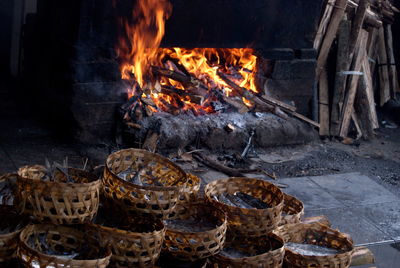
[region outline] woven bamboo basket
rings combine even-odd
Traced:
[[[174,211],[181,195],[185,188],[187,177],[183,170],[167,159],[157,154],[154,154],[144,150],[136,149],[126,149],[111,154],[107,159],[103,177],[104,191],[106,196],[115,200],[124,208],[134,214],[138,212],[145,215],[151,215],[158,218],[166,218]],[[119,173],[129,170],[140,171],[144,166],[148,172],[140,177],[149,185],[140,185],[134,184],[123,179],[118,176]],[[156,181],[164,186],[155,186],[151,185]]]
[[[186,203],[190,203],[195,202],[198,200],[198,193],[200,189],[200,185],[201,181],[199,177],[194,175],[195,174],[187,173],[187,181],[183,190],[183,191],[180,196],[179,201],[180,204],[185,205]]]
[[[26,267],[52,267],[59,268],[64,267],[79,268],[90,268],[94,267],[101,268],[107,267],[111,256],[111,251],[100,246],[97,238],[79,230],[74,228],[60,225],[44,224],[28,225],[20,234],[20,243],[18,251],[18,257],[21,263]],[[70,255],[74,253],[84,254],[78,256],[73,259]],[[53,255],[45,254],[51,251]]]
[[[198,261],[196,260],[207,258],[218,253],[223,248],[227,227],[227,220],[224,212],[204,202],[204,200],[201,200],[196,203],[186,204],[175,218],[181,220],[193,220],[195,221],[206,220],[215,226],[214,228],[209,230],[196,232],[176,229],[172,226],[166,225],[166,234],[163,248],[165,252],[177,259],[187,261]]]
[[[278,268],[282,267],[285,252],[283,239],[273,233],[255,238],[253,237],[240,237],[237,236],[231,237],[228,233],[225,248],[230,248],[243,253],[250,257],[233,257],[227,256],[221,253],[212,257],[210,261],[215,268],[239,268],[243,267],[266,268]]]
[[[0,177],[0,205],[3,206],[16,206],[18,202],[16,196],[17,198],[17,179],[18,175],[9,173],[10,174],[5,174],[1,176]]]
[[[200,189],[200,185],[201,181],[200,178],[192,174],[188,173],[187,176],[187,182],[184,187],[183,191],[180,196],[179,199],[178,203],[175,208],[173,212],[168,215],[168,219],[173,219],[180,215],[181,214],[185,214],[186,212],[186,207],[191,204],[193,203],[197,203],[199,202],[199,198],[198,193]]]
[[[99,204],[99,197],[101,186],[101,180],[95,176],[85,171],[71,168],[68,169],[68,175],[75,182],[66,182],[66,177],[60,172],[55,174],[55,181],[43,181],[42,178],[46,169],[42,166],[26,166],[19,169],[17,182],[18,186],[18,195],[21,201],[21,209],[27,213],[31,213],[38,221],[50,221],[55,224],[77,224],[91,221],[97,212]]]
[[[205,188],[205,193],[207,200],[213,204],[213,205],[227,213],[228,219],[228,227],[230,231],[235,233],[240,236],[261,236],[274,230],[279,224],[281,220],[281,214],[283,207],[283,194],[280,189],[271,183],[257,179],[233,177],[226,179],[222,179],[209,183]],[[214,199],[213,197],[224,193],[233,194],[238,191],[248,194],[261,200],[271,206],[271,208],[263,209],[246,209],[227,205]]]
[[[342,268],[349,267],[351,263],[351,260],[354,249],[353,244],[346,235],[319,223],[306,224],[304,223],[299,223],[295,224],[289,224],[281,226],[273,232],[275,233],[284,239],[285,243],[289,242],[311,244],[322,246],[339,250],[344,252],[338,254],[326,256],[305,256],[286,248],[285,252],[285,262],[287,262],[289,267],[307,268],[311,267]]]
[[[0,263],[11,259],[15,257],[19,241],[19,235],[22,230],[28,223],[28,219],[18,214],[14,211],[12,207],[6,206],[0,206],[0,216],[1,220],[0,229]],[[2,228],[13,227],[7,232]]]
[[[114,267],[153,267],[160,255],[165,234],[165,228],[161,220],[137,218],[131,218],[121,214],[119,218],[117,213],[109,211],[103,211],[107,215],[108,221],[98,222],[97,218],[94,223],[88,224],[88,233],[93,232],[99,239],[101,246],[110,246],[112,253],[110,265]]]
[[[280,224],[280,225],[297,223],[301,222],[301,218],[304,214],[304,206],[302,202],[296,198],[290,195],[284,193],[284,204],[282,212],[282,218]]]

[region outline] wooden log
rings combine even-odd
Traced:
[[[379,128],[379,124],[376,110],[376,106],[373,87],[373,82],[372,77],[371,68],[368,57],[366,56],[363,61],[362,66],[362,71],[364,74],[362,78],[365,85],[365,89],[366,97],[368,104],[368,115],[371,121],[372,128],[375,129]]]
[[[379,28],[383,25],[381,20],[378,15],[378,14],[371,10],[371,8],[368,8],[366,13],[365,15],[364,26],[370,26],[375,28]],[[349,0],[348,3],[346,10],[350,17],[352,17],[351,14],[355,14],[359,4],[353,1]]]
[[[359,0],[359,5],[357,9],[356,14],[353,21],[352,20],[352,25],[349,42],[349,51],[350,59],[352,59],[354,54],[356,44],[357,44],[359,36],[359,34],[362,28],[366,12],[370,4],[369,5],[369,0]]]
[[[247,113],[249,110],[249,108],[244,104],[242,100],[237,100],[233,98],[228,97],[222,94],[221,99],[222,97],[223,101],[227,103],[236,109],[241,114]]]
[[[331,19],[324,38],[322,42],[321,46],[317,60],[316,75],[316,79],[319,80],[320,75],[326,65],[327,60],[330,49],[335,38],[340,23],[344,15],[347,4],[347,0],[337,0],[334,5],[332,14]]]
[[[319,134],[322,136],[327,136],[330,134],[329,127],[330,123],[329,112],[329,94],[328,75],[326,70],[324,70],[321,74],[319,81],[319,125],[320,123]]]
[[[344,99],[345,94],[344,94],[346,86],[347,76],[343,74],[344,71],[348,71],[350,66],[349,53],[349,47],[350,29],[351,23],[347,20],[343,20],[339,28],[338,39],[338,47],[336,69],[336,73],[333,92],[332,105],[331,111],[330,134],[333,136],[338,136],[340,129],[340,115]]]
[[[396,92],[397,92],[399,88],[397,72],[395,59],[393,47],[393,44],[392,29],[390,24],[385,24],[384,29],[386,40],[386,45],[388,60],[389,79],[390,81],[390,95],[392,99],[396,99]]]
[[[231,88],[235,91],[238,95],[243,97],[254,103],[259,108],[263,111],[270,112],[274,112],[274,106],[266,103],[246,89],[241,87],[233,82],[221,72],[219,70],[217,73],[220,78]]]
[[[354,107],[351,115],[351,118],[353,122],[357,132],[356,139],[356,140],[360,139],[363,135],[363,132],[361,126],[360,121],[357,114],[355,112]]]
[[[350,266],[359,266],[364,265],[371,264],[375,263],[375,259],[374,255],[371,250],[365,247],[361,246],[357,247],[356,247],[354,251],[352,256],[352,260]]]
[[[374,138],[373,124],[373,120],[371,117],[372,112],[369,110],[371,109],[369,101],[367,94],[367,85],[366,83],[367,79],[365,78],[366,74],[365,71],[363,77],[359,80],[357,92],[356,94],[354,106],[355,112],[359,121],[362,137],[367,140],[370,140]]]
[[[390,88],[388,64],[388,60],[385,41],[384,29],[380,28],[378,32],[378,45],[377,49],[378,55],[378,71],[379,75],[380,101],[380,106],[383,106],[390,98]]]
[[[321,43],[323,39],[330,21],[332,14],[333,10],[333,6],[335,2],[335,0],[329,0],[326,4],[324,11],[324,13],[319,24],[318,30],[315,37],[313,47],[318,51],[319,51]]]
[[[204,97],[202,96],[193,94],[185,90],[181,90],[171,86],[161,86],[161,91],[162,93],[171,94],[175,94],[180,96],[189,98],[192,103],[201,104],[203,103],[204,99]]]
[[[340,131],[339,135],[342,137],[346,137],[347,135],[351,117],[353,113],[354,109],[354,100],[358,86],[358,82],[360,75],[351,75],[350,80],[348,85],[348,89],[345,98],[343,108],[341,114],[341,120]],[[360,35],[359,41],[357,46],[354,58],[352,67],[352,71],[359,72],[361,71],[361,67],[362,61],[366,54],[366,48],[368,37],[368,32],[364,30],[361,30]]]
[[[229,176],[234,177],[244,177],[243,173],[233,168],[228,167],[221,164],[216,161],[215,161],[201,153],[196,151],[192,153],[194,158],[198,161],[211,168],[221,172]],[[195,150],[190,150],[193,151]]]
[[[318,222],[319,223],[325,225],[329,227],[331,226],[331,224],[328,219],[327,216],[323,215],[319,216],[309,217],[303,219],[302,222],[305,223],[309,224]]]
[[[292,105],[286,103],[276,99],[270,96],[266,95],[263,95],[259,97],[261,98],[261,99],[270,104],[273,105],[279,106],[279,107],[284,109],[285,110],[294,112],[296,111],[296,107]]]

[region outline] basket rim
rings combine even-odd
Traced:
[[[219,206],[226,207],[230,209],[248,211],[254,212],[256,211],[261,212],[265,211],[265,212],[277,210],[275,209],[280,206],[283,208],[284,200],[284,194],[282,190],[277,186],[274,184],[270,182],[259,179],[254,178],[240,177],[230,177],[228,178],[218,179],[214,181],[209,183],[205,186],[204,191],[205,196],[208,200],[209,201]],[[216,200],[213,198],[208,194],[209,188],[211,188],[213,183],[215,183],[218,181],[222,181],[227,183],[230,181],[238,181],[240,180],[246,180],[261,181],[274,186],[282,193],[282,199],[280,203],[275,206],[268,208],[264,209],[250,208],[243,208],[235,206],[232,206]]]
[[[292,199],[294,199],[300,204],[301,208],[302,209],[298,212],[294,213],[286,213],[286,215],[291,216],[300,214],[304,214],[304,203],[300,200],[294,196],[292,195],[290,195],[282,191],[282,192],[284,196],[284,201],[286,197],[288,197]],[[285,205],[284,203],[283,210],[285,206]],[[284,217],[283,215],[282,217]]]
[[[276,249],[268,251],[264,253],[258,255],[246,257],[242,257],[236,258],[232,257],[228,257],[221,255],[221,253],[218,254],[214,257],[227,260],[231,260],[236,262],[248,260],[250,261],[259,259],[261,257],[265,257],[268,255],[274,254],[276,252],[281,251],[285,251],[284,242],[283,238],[276,234],[271,232],[267,234],[268,237],[272,236],[280,242],[282,243],[282,246]]]
[[[69,226],[61,225],[55,225],[43,223],[39,223],[41,224],[30,224],[25,227],[21,232],[19,237],[20,243],[20,247],[24,247],[27,250],[35,252],[39,257],[43,257],[47,258],[54,259],[61,262],[62,263],[66,261],[71,261],[75,263],[76,264],[88,262],[99,261],[104,261],[110,258],[112,254],[111,249],[108,247],[105,248],[105,256],[96,259],[74,260],[75,259],[67,260],[64,258],[60,258],[55,255],[49,255],[42,252],[29,246],[23,238],[22,240],[22,238],[24,234],[29,232],[31,227],[32,228],[36,227],[39,228],[47,228],[56,227],[60,227],[64,229],[75,229]],[[82,232],[81,230],[77,230],[77,231]]]
[[[163,156],[153,153],[143,149],[130,148],[117,151],[113,153],[108,156],[105,163],[104,174],[109,173],[112,177],[118,181],[119,181],[124,185],[134,188],[139,189],[153,191],[175,191],[184,188],[187,182],[187,174],[184,170],[174,163],[167,158]],[[116,174],[112,171],[108,165],[109,158],[114,155],[118,153],[124,152],[125,151],[132,151],[141,152],[146,154],[150,154],[168,161],[184,176],[183,185],[171,186],[152,186],[140,185],[129,182],[121,178]]]
[[[43,167],[40,165],[27,165],[19,168],[17,176],[17,180],[23,181],[31,183],[38,183],[43,184],[49,186],[60,185],[64,187],[81,186],[85,186],[87,187],[101,183],[101,177],[97,177],[94,175],[86,171],[80,169],[68,167],[70,168],[67,169],[85,173],[88,177],[92,177],[92,181],[88,182],[82,182],[84,183],[78,182],[68,182],[48,181],[38,180],[26,177],[24,177],[19,174],[19,170],[26,168],[37,166]]]
[[[297,225],[301,225],[307,227],[307,226],[312,227],[314,226],[326,228],[328,230],[335,233],[336,235],[342,237],[340,238],[345,239],[346,243],[346,244],[351,248],[341,253],[326,256],[304,255],[301,254],[291,250],[285,247],[285,251],[287,251],[296,256],[296,257],[300,257],[304,259],[310,260],[321,259],[326,259],[326,257],[343,257],[354,252],[355,248],[354,245],[350,239],[341,232],[318,222],[312,223],[307,223],[299,222],[301,223],[296,223],[284,225],[280,227],[276,230],[278,233],[280,228],[289,228],[292,224],[292,226]]]
[[[228,222],[228,218],[226,213],[222,210],[218,208],[213,206],[211,209],[215,210],[221,216],[223,216],[223,220],[221,224],[217,224],[217,226],[216,227],[206,231],[194,232],[182,231],[174,228],[170,228],[166,227],[169,225],[165,225],[166,231],[166,232],[183,235],[186,236],[204,234],[212,234],[216,231],[224,227]],[[206,203],[203,202],[205,201],[198,201],[197,203],[193,203],[189,204],[189,208],[191,206],[203,206],[208,207]],[[219,218],[218,221],[220,220]]]
[[[114,235],[116,234],[120,236],[123,235],[131,237],[131,238],[141,236],[141,237],[146,236],[150,237],[155,236],[161,234],[166,231],[166,227],[162,221],[160,221],[162,226],[162,228],[161,229],[157,229],[153,231],[149,232],[140,232],[128,231],[126,230],[113,227],[105,226],[100,224],[92,223],[87,223],[87,226],[100,229],[101,231],[105,231],[106,232],[111,233]]]

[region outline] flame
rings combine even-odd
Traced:
[[[132,26],[126,21],[124,21],[126,33],[128,40],[124,38],[120,39],[121,44],[119,54],[124,58],[124,62],[121,67],[122,79],[129,79],[131,74],[133,74],[138,84],[142,87],[144,86],[144,77],[149,71],[152,62],[156,61],[157,51],[165,32],[165,21],[170,15],[172,11],[172,6],[168,0],[138,0],[133,12],[133,17],[137,18],[137,22]]]
[[[173,114],[190,111],[197,115],[208,113],[213,113],[217,111],[216,104],[219,100],[216,91],[228,97],[238,97],[245,106],[252,107],[252,103],[241,96],[235,96],[236,92],[218,76],[218,72],[222,72],[239,86],[253,92],[259,92],[256,85],[257,59],[253,49],[249,48],[222,49],[218,48],[199,48],[189,49],[176,47],[172,48],[159,48],[165,32],[165,21],[171,14],[173,6],[166,0],[138,0],[133,14],[137,21],[132,25],[125,21],[124,25],[126,33],[125,38],[121,38],[118,47],[118,53],[121,60],[121,71],[122,79],[134,80],[135,84],[130,91],[129,96],[140,96],[144,98],[150,98],[155,105],[149,109],[153,111],[165,111]],[[199,97],[197,93],[193,93],[180,82],[169,78],[153,75],[151,69],[152,65],[190,76],[206,87],[206,93]],[[166,91],[165,88],[173,88],[171,92]]]

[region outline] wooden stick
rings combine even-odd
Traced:
[[[251,101],[263,111],[270,112],[274,112],[274,106],[263,101],[255,95],[250,92],[246,89],[241,87],[233,82],[228,78],[222,72],[218,71],[217,73],[220,78],[230,87],[234,90],[241,96],[242,96]]]
[[[350,27],[351,22],[345,19],[341,23],[339,28],[338,41],[338,48],[337,57],[336,72],[333,95],[332,104],[331,115],[330,134],[333,136],[338,136],[340,129],[340,114],[344,100],[347,77],[348,76],[343,74],[344,71],[348,71],[351,63],[349,59],[349,49]]]
[[[352,256],[352,260],[350,266],[358,266],[375,263],[375,259],[374,255],[371,251],[371,250],[365,247],[361,246],[357,247],[356,247]]]
[[[325,34],[331,18],[333,9],[333,5],[335,4],[335,0],[329,0],[326,5],[325,8],[324,13],[321,20],[319,24],[318,30],[315,37],[313,47],[318,51],[319,51],[321,43]]]
[[[353,113],[355,95],[357,90],[358,82],[360,75],[352,75],[350,78],[349,87],[345,99],[343,108],[341,114],[341,122],[340,131],[339,135],[342,137],[346,137],[347,135],[351,117]],[[354,62],[353,66],[352,71],[361,71],[361,67],[362,61],[366,54],[366,46],[368,38],[368,32],[364,30],[361,30],[360,35],[360,40],[358,43],[353,62]]]
[[[370,140],[374,137],[373,124],[373,120],[371,117],[371,109],[367,95],[367,85],[366,72],[363,76],[359,81],[354,106],[355,112],[359,120],[360,128],[363,136],[366,140]],[[373,109],[376,107],[372,107]]]
[[[195,159],[207,166],[211,168],[221,172],[229,176],[234,177],[244,177],[243,173],[237,170],[223,165],[215,161],[204,155],[199,152],[193,152],[192,154]]]
[[[382,27],[383,24],[378,15],[369,8],[368,8],[365,15],[364,25],[371,26],[375,28],[379,28]],[[349,0],[348,3],[346,11],[348,14],[355,13],[359,5],[355,2],[351,0]]]
[[[362,66],[362,70],[364,74],[363,78],[365,86],[365,90],[366,98],[368,103],[369,109],[368,108],[369,115],[368,115],[371,121],[372,128],[375,129],[379,128],[379,124],[376,109],[376,107],[374,95],[372,77],[370,63],[369,64],[368,56],[366,56],[363,61]]]
[[[380,92],[380,106],[383,106],[390,98],[390,87],[389,78],[388,63],[388,59],[386,49],[384,30],[383,28],[380,28],[378,32],[378,65]]]
[[[316,79],[319,80],[320,75],[326,65],[327,60],[330,49],[335,38],[340,23],[344,15],[347,3],[347,0],[337,0],[333,8],[332,16],[323,41],[320,49],[317,61],[316,74]]]
[[[360,0],[359,3],[354,20],[353,19],[349,43],[349,50],[350,60],[351,58],[352,60],[355,49],[356,43],[358,42],[359,34],[361,30],[364,20],[367,9],[369,6],[369,0]]]
[[[324,70],[321,75],[319,81],[319,124],[320,122],[319,134],[322,136],[328,136],[330,132],[329,129],[330,122],[329,115],[329,92],[328,79],[328,75],[326,70]]]

